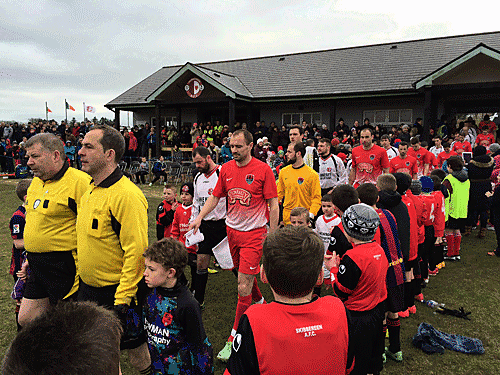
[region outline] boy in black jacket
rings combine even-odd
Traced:
[[[379,199],[377,203],[377,208],[386,209],[392,213],[395,217],[398,229],[398,235],[401,245],[401,251],[403,255],[404,262],[408,262],[410,249],[410,231],[408,230],[410,227],[410,219],[407,207],[402,201],[401,195],[396,190],[397,186],[396,179],[392,174],[383,174],[378,177],[376,185],[379,191]]]

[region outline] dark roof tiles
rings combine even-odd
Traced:
[[[411,90],[414,82],[438,69],[481,43],[495,49],[500,49],[500,32],[487,33],[382,44],[285,55],[195,64],[199,68],[204,71],[212,70],[221,73],[221,77],[212,77],[238,95],[256,98],[262,98],[325,95],[338,95],[365,92]],[[179,65],[160,69],[107,104],[112,107],[116,105],[146,103],[146,98],[183,66]]]

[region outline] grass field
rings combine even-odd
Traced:
[[[383,374],[500,374],[500,322],[498,318],[500,302],[500,259],[486,256],[486,252],[491,250],[495,247],[494,232],[490,231],[485,239],[480,240],[472,236],[463,240],[461,253],[462,261],[454,263],[449,262],[439,275],[432,277],[428,286],[423,292],[426,299],[432,299],[446,304],[449,308],[456,309],[461,306],[472,312],[470,321],[434,313],[433,309],[421,304],[417,304],[417,313],[401,321],[401,336],[404,361],[399,363],[388,360]],[[0,315],[0,354],[2,358],[15,334],[14,301],[9,298],[13,283],[8,271],[12,243],[8,227],[9,219],[19,204],[14,192],[16,180],[0,180]],[[203,313],[205,329],[216,354],[222,348],[233,323],[237,294],[235,278],[231,272],[224,271],[214,275],[210,275],[206,298],[206,308]],[[428,355],[412,346],[411,340],[421,322],[427,322],[443,332],[460,334],[481,339],[487,352],[479,356],[467,355],[446,350],[444,355]],[[149,202],[149,241],[155,240],[155,210],[161,199],[161,187],[142,188]],[[215,374],[222,374],[226,366],[215,359]],[[268,286],[261,285],[262,292],[268,301],[273,299]],[[124,355],[123,373],[127,375],[137,373],[128,366]]]

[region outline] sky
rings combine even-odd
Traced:
[[[52,111],[48,117],[59,121],[65,118],[64,99],[77,111],[68,111],[68,119],[75,117],[78,122],[83,119],[83,103],[96,108],[96,113],[87,116],[114,118],[114,113],[106,109],[104,105],[163,66],[177,65],[291,53],[475,33],[498,31],[497,20],[500,13],[500,1],[477,0],[463,7],[456,2],[422,0],[415,2],[388,0],[335,0],[331,1],[301,0],[223,0],[136,1],[88,0],[41,0],[25,1],[1,0],[0,5],[0,119],[27,122],[29,118],[45,118],[45,101]],[[133,121],[125,111],[121,116],[122,126]]]

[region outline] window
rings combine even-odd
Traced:
[[[411,109],[394,109],[390,110],[369,110],[363,112],[363,119],[368,118],[371,124],[376,125],[382,125],[386,126],[399,125],[403,123],[411,125],[413,122]]]
[[[318,126],[318,127],[322,125],[322,116],[321,112],[311,112],[307,113],[282,113],[282,124],[285,125],[290,126],[296,123],[301,124],[303,120],[307,122],[306,123]]]
[[[161,116],[161,127],[168,127],[172,126],[177,127],[177,118],[174,116]],[[155,117],[151,117],[151,123],[154,128],[156,125],[156,119]]]

